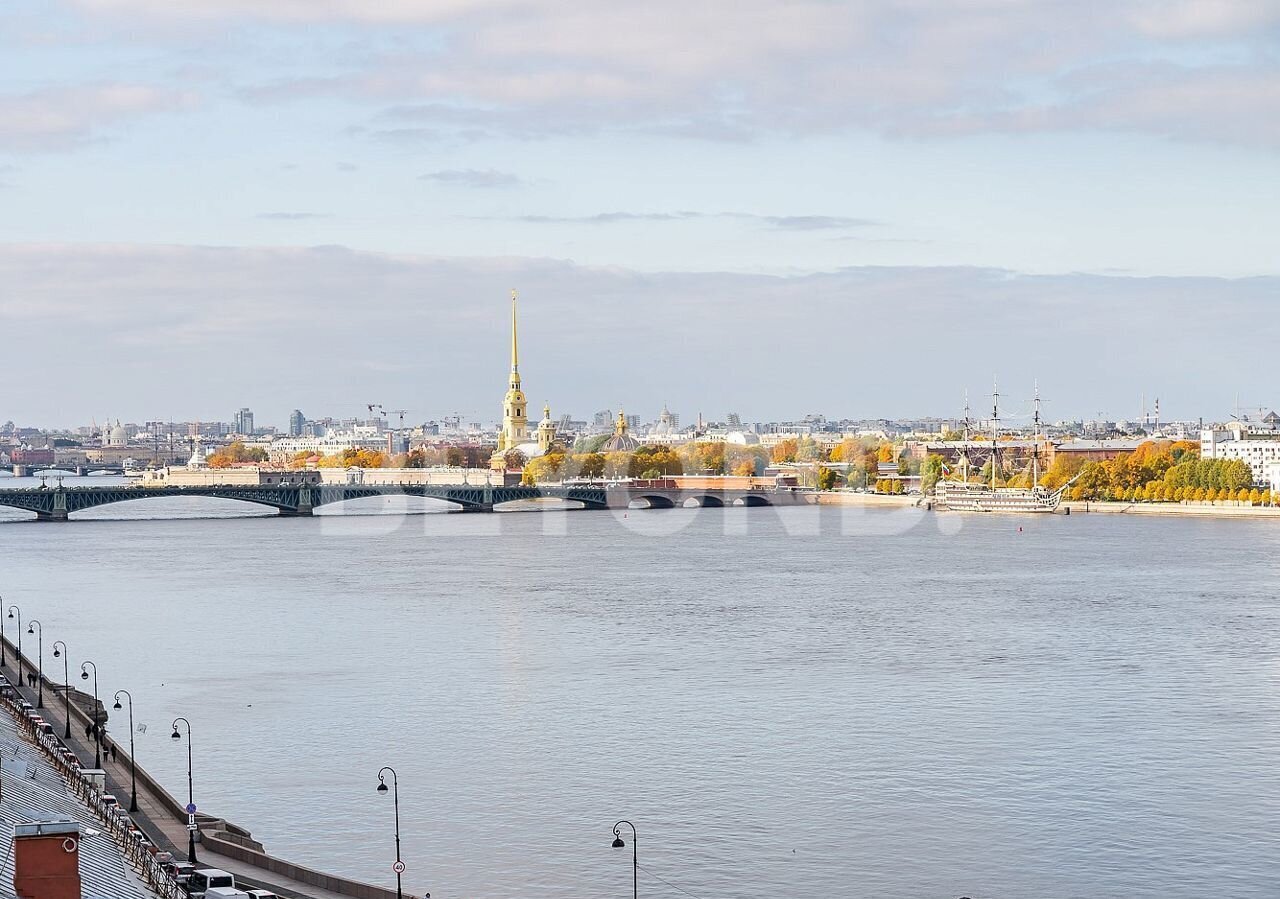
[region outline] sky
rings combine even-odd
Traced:
[[[834,418],[952,415],[999,380],[1012,412],[1025,410],[1038,380],[1050,418],[1134,417],[1158,395],[1166,417],[1215,417],[1276,402],[1280,237],[1280,0],[1020,2],[1016,0],[740,0],[708,3],[523,0],[9,0],[0,6],[0,327],[9,375],[0,386],[0,421],[71,426],[95,418],[224,420],[248,405],[263,423],[283,424],[293,407],[315,416],[355,417],[372,401],[421,421],[451,413],[493,422],[505,389],[507,293],[521,289],[522,371],[531,403],[582,418],[605,408],[764,420],[822,412]]]

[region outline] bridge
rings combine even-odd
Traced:
[[[101,463],[97,464],[85,463],[72,464],[68,463],[10,463],[0,465],[0,470],[8,470],[16,477],[31,477],[46,472],[53,476],[61,474],[80,476],[86,476],[92,474],[123,475],[125,470],[122,465],[115,463]]]
[[[463,512],[492,512],[505,504],[546,500],[576,502],[584,509],[626,509],[637,503],[646,508],[669,509],[693,503],[700,507],[799,505],[810,502],[806,492],[787,489],[679,489],[597,484],[530,486],[454,485],[328,485],[110,486],[59,486],[0,490],[0,505],[32,512],[42,521],[65,521],[74,513],[110,504],[167,497],[197,497],[233,500],[273,508],[282,516],[307,516],[321,506],[372,497],[411,496],[448,502]]]

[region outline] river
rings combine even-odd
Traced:
[[[382,764],[399,771],[406,889],[444,899],[630,896],[631,848],[611,850],[613,822],[624,817],[638,826],[642,896],[709,899],[776,897],[1231,897],[1280,895],[1280,601],[1276,597],[1280,536],[1276,522],[1095,516],[987,517],[860,509],[794,508],[469,515],[329,515],[285,520],[215,501],[158,500],[96,509],[67,524],[27,523],[21,513],[0,512],[0,595],[45,625],[46,670],[62,677],[50,643],[65,639],[73,663],[97,661],[104,695],[124,686],[135,695],[139,762],[184,796],[186,746],[169,740],[169,722],[180,713],[193,722],[196,804],[248,827],[279,856],[392,886],[392,800],[374,791]]]

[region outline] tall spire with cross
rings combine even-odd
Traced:
[[[511,368],[509,380],[509,387],[504,400],[503,424],[498,443],[498,451],[503,452],[529,440],[526,398],[521,389],[521,380],[518,368],[517,311],[517,292],[513,289],[511,293]]]

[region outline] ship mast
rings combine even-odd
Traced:
[[[960,457],[962,477],[963,482],[968,483],[968,469],[969,465],[968,452],[968,444],[971,438],[971,418],[969,398],[967,387],[964,392],[965,396],[965,402],[964,411],[965,413],[962,445],[960,453]]]
[[[1041,426],[1040,409],[1040,398],[1037,379],[1035,383],[1034,396],[1034,419],[1032,459],[1032,489],[1037,488],[1039,479],[1038,466],[1038,457],[1040,446],[1040,430]]]
[[[999,422],[998,409],[999,394],[993,378],[993,404],[992,427],[992,450],[990,462],[991,466],[991,487],[994,492],[997,488],[998,439],[998,426]]]

